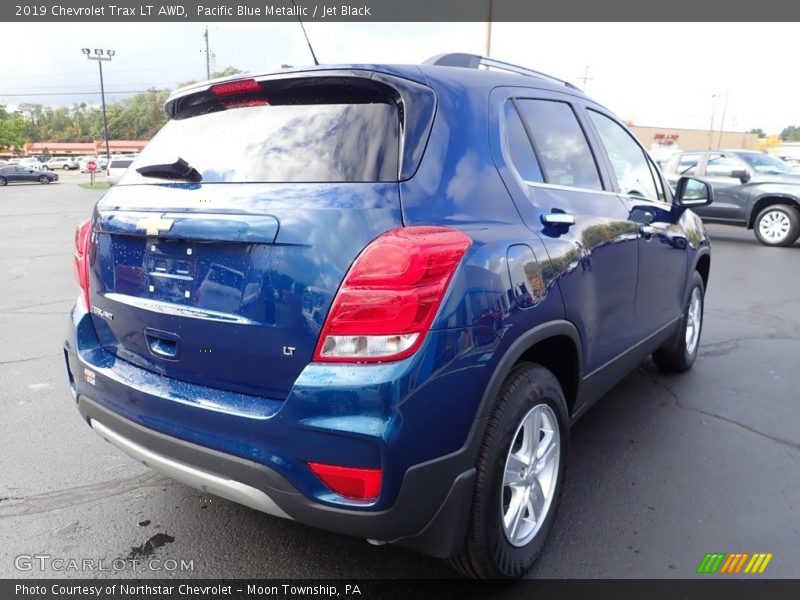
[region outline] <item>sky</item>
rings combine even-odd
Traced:
[[[800,125],[800,79],[797,75],[797,25],[789,23],[649,23],[493,23],[490,56],[526,66],[585,87],[588,95],[635,125],[705,129],[720,129],[743,131],[758,127],[773,135],[789,125]],[[0,61],[0,104],[12,106],[28,101],[62,107],[82,102],[100,104],[97,62],[87,60],[80,51],[82,47],[115,49],[114,61],[104,64],[105,86],[109,103],[148,88],[173,89],[183,81],[205,79],[204,23],[0,23],[4,54]],[[487,25],[478,23],[309,23],[305,25],[318,58],[322,64],[351,63],[417,63],[443,52],[485,53]],[[249,72],[270,72],[285,64],[298,66],[312,63],[310,54],[298,23],[208,23],[213,72],[231,65]]]

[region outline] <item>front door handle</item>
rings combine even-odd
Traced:
[[[574,216],[566,213],[558,212],[552,212],[541,215],[542,222],[546,225],[559,226],[573,226],[576,222]]]

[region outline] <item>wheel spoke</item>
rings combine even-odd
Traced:
[[[519,454],[525,456],[528,460],[527,464],[531,464],[534,460],[538,449],[541,426],[541,411],[536,408],[523,423],[523,443]]]
[[[549,433],[548,443],[540,453],[540,455],[537,459],[535,470],[536,474],[540,473],[552,460],[556,454],[557,448],[556,444],[552,443],[554,438],[552,432]],[[542,446],[544,446],[543,442]]]
[[[514,487],[525,486],[525,481],[523,474],[522,476],[523,470],[529,465],[517,454],[510,454],[507,461],[504,477],[504,485]]]
[[[545,497],[541,485],[538,480],[534,480],[532,488],[528,498],[528,509],[531,519],[537,524],[539,523],[544,511]]]
[[[529,488],[514,490],[514,496],[509,507],[508,515],[510,518],[506,524],[509,534],[513,541],[516,537],[518,528],[526,509],[529,496]]]

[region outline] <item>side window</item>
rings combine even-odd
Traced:
[[[619,124],[602,114],[589,109],[588,113],[596,128],[607,153],[622,194],[656,200],[663,198],[663,192],[659,195],[649,160],[642,149],[628,132]]]
[[[506,142],[511,160],[518,173],[525,181],[534,182],[544,182],[541,170],[535,155],[530,141],[515,107],[512,101],[506,101],[505,108]]]
[[[676,175],[696,175],[698,172],[698,168],[703,154],[692,153],[694,154],[682,154],[675,171]]]
[[[597,167],[589,145],[572,109],[568,104],[558,101],[525,99],[517,101],[522,116],[533,139],[534,150],[540,161],[545,181],[552,184],[601,190],[602,184]]]
[[[706,176],[714,176],[731,177],[732,170],[745,170],[744,165],[736,158],[718,154],[710,154],[708,160],[705,173]]]

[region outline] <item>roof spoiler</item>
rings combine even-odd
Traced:
[[[543,79],[566,86],[566,87],[580,91],[578,87],[568,82],[535,70],[483,56],[465,53],[445,53],[430,58],[423,63],[430,65],[476,69],[482,67]]]

